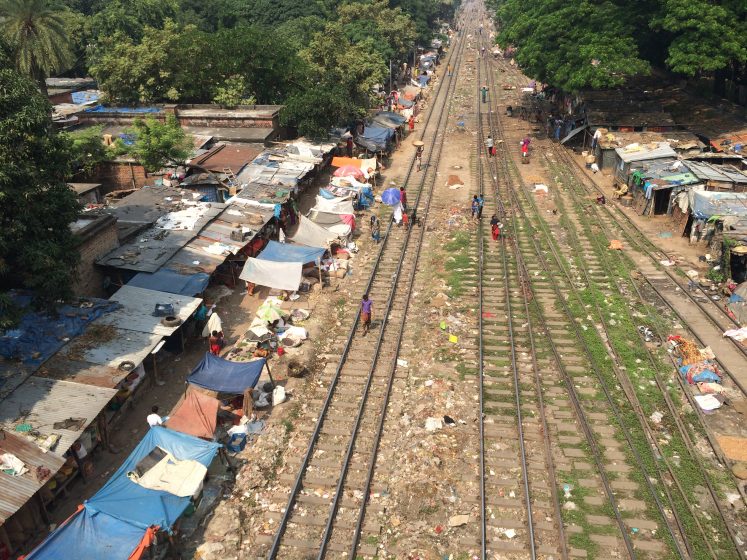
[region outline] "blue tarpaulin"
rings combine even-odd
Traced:
[[[356,142],[368,150],[373,152],[384,151],[387,149],[388,142],[394,137],[394,130],[387,127],[377,126],[369,123],[366,124],[364,133],[356,138]]]
[[[422,74],[418,76],[418,81],[421,88],[426,87],[431,78],[428,74]]]
[[[33,311],[29,307],[31,300],[30,296],[11,292],[10,297],[14,304],[21,308],[28,308],[17,327],[0,333],[0,356],[10,360],[19,360],[30,366],[38,366],[62,347],[68,340],[81,334],[89,323],[107,313],[117,309],[121,306],[116,302],[93,298],[88,299],[78,304],[65,305],[58,307],[56,316]]]
[[[127,473],[134,470],[137,464],[157,447],[172,454],[178,460],[195,460],[208,468],[221,444],[206,441],[196,437],[167,429],[159,425],[150,429],[143,439],[109,480],[85,505],[90,513],[103,512],[115,518],[145,529],[151,526],[158,526],[168,532],[190,503],[190,497],[180,497],[164,491],[153,490],[140,486],[128,478]]]
[[[250,362],[232,362],[206,352],[203,359],[188,376],[187,381],[192,384],[203,388],[224,393],[241,394],[248,388],[256,386],[265,363],[264,359],[257,360]]]
[[[162,269],[154,273],[148,273],[142,272],[135,275],[127,284],[131,286],[143,288],[169,293],[188,296],[192,297],[203,292],[208,286],[210,279],[210,275],[206,273],[197,273],[188,275],[184,275],[169,269]]]
[[[25,560],[57,560],[68,558],[79,560],[127,560],[145,535],[145,529],[120,520],[100,512],[93,512],[84,507],[75,514],[65,523],[48,536],[38,547],[25,557]]]
[[[291,245],[270,240],[257,258],[260,260],[264,260],[276,262],[298,262],[303,263],[318,262],[326,250],[325,248],[296,245]]]

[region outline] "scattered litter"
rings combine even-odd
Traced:
[[[549,192],[548,186],[542,183],[535,183],[534,186],[534,193],[541,193],[548,194]]]
[[[705,395],[698,395],[694,396],[694,398],[702,410],[707,411],[711,411],[720,408],[722,403],[716,397],[711,394],[707,394]]]
[[[449,335],[449,342],[453,343],[457,343],[458,341],[458,337],[455,335]]]
[[[432,432],[440,429],[443,427],[441,418],[430,417],[425,420],[425,430]]]
[[[658,237],[661,238],[665,239],[672,238],[672,233],[670,232],[662,232],[658,234]]]
[[[614,250],[622,250],[623,248],[622,242],[619,240],[611,240],[608,248]]]
[[[660,424],[664,416],[663,413],[659,412],[660,411],[656,411],[650,415],[650,420],[656,424]]]
[[[515,537],[516,535],[516,531],[513,529],[505,529],[504,531],[503,529],[503,533],[507,538],[511,539]]]
[[[434,381],[432,380],[426,380],[424,383],[425,386],[428,387],[432,386],[434,383]]]
[[[563,489],[565,498],[568,499],[571,497],[571,489],[572,489],[571,485],[567,484],[564,484]]]
[[[469,515],[465,514],[458,514],[460,515],[455,515],[449,518],[448,525],[451,527],[456,527],[466,525],[470,520]]]
[[[676,264],[675,261],[670,260],[668,259],[664,259],[666,260],[661,260],[659,261],[661,265],[668,267],[672,266]]]
[[[448,426],[456,426],[456,421],[451,417],[447,415],[443,415],[443,423],[447,425]]]
[[[397,365],[401,367],[408,367],[408,363],[406,360],[398,358],[397,361]]]
[[[645,326],[638,326],[638,330],[639,332],[643,337],[646,343],[647,342],[651,342],[655,337],[654,333],[651,330],[651,329]]]
[[[285,388],[279,385],[273,389],[272,396],[272,401],[273,407],[283,403],[286,399],[286,395]]]

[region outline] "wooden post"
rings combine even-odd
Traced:
[[[269,366],[269,363],[266,359],[265,361],[265,366],[267,370],[270,381],[274,389],[275,386],[275,383],[272,376]]]

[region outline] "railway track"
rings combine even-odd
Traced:
[[[530,254],[535,264],[527,269],[527,282],[532,284],[539,304],[539,322],[552,319],[555,329],[536,329],[547,333],[555,363],[566,383],[567,393],[552,401],[573,410],[561,410],[560,417],[574,415],[585,438],[587,450],[582,449],[583,440],[574,435],[561,438],[567,442],[573,441],[579,448],[564,450],[564,454],[577,457],[565,478],[581,479],[575,471],[585,471],[583,482],[605,496],[613,517],[588,513],[578,522],[590,542],[589,553],[602,546],[615,549],[617,554],[627,554],[631,559],[647,553],[664,553],[668,549],[683,558],[688,557],[682,532],[675,516],[669,516],[669,511],[652,482],[653,474],[646,465],[652,450],[637,444],[629,426],[623,420],[623,415],[609,382],[595,362],[593,353],[576,320],[570,304],[579,297],[577,288],[552,238],[540,227],[542,219],[528,201],[526,190],[518,173],[512,167],[512,156],[507,147],[517,143],[503,131],[499,119],[495,118],[502,149],[502,196],[512,204],[512,227],[517,238],[515,249],[518,258],[523,260],[522,254]],[[630,518],[623,519],[621,505],[623,510],[638,509],[635,525],[648,527],[647,538],[642,538],[640,528],[630,523]],[[622,481],[620,475],[630,472],[639,474],[640,485],[632,480]],[[666,543],[653,537],[660,528],[665,529]],[[595,495],[588,505],[596,504],[605,508],[604,500]],[[587,540],[577,534],[569,538],[572,544]],[[647,503],[637,498],[646,492],[651,500]],[[609,530],[617,525],[617,535],[610,535]],[[592,458],[593,464],[580,460],[585,457]],[[496,91],[491,71],[491,90]],[[575,555],[581,551],[572,547],[571,553]],[[601,395],[601,403],[593,402]],[[594,530],[597,523],[602,531]],[[563,340],[560,349],[556,343]]]
[[[360,554],[374,556],[377,548],[361,543],[361,536],[368,533],[378,535],[376,521],[366,522],[368,504],[384,422],[397,366],[397,360],[435,184],[437,164],[444,139],[443,134],[464,49],[464,40],[460,36],[450,52],[448,62],[454,68],[453,77],[442,78],[420,137],[429,146],[423,172],[416,171],[415,158],[411,162],[404,183],[410,199],[418,210],[423,227],[402,230],[389,223],[366,289],[374,303],[374,317],[381,317],[367,337],[362,337],[358,329],[359,314],[354,321],[305,452],[296,458],[297,470],[279,513],[268,512],[268,517],[278,525],[269,547],[267,558],[324,558],[333,553],[354,559]]]
[[[666,520],[676,552],[680,557],[735,557],[736,550],[722,538],[725,533],[724,528],[720,528],[721,539],[711,526],[704,528],[699,520],[701,504],[693,503],[691,495],[683,486],[693,482],[689,480],[682,481],[677,478],[656,440],[659,435],[649,427],[631,384],[627,380],[627,373],[618,369],[614,371],[624,390],[624,399],[634,412],[645,434],[652,456],[660,459],[652,463],[658,480],[668,482],[672,489],[660,484],[659,488],[649,488],[650,494],[655,497],[658,491],[661,495],[656,505],[662,518]],[[588,232],[584,233],[581,220],[595,211],[577,209],[573,222],[565,227],[568,238],[572,238],[569,244],[571,249],[565,256],[570,265],[564,272],[568,285],[574,287],[568,292],[578,292],[578,286],[586,290],[590,286],[598,286],[602,292],[610,294],[609,278],[605,278],[605,257],[609,252],[605,246],[600,246],[598,232],[596,238]],[[518,187],[511,196],[517,199],[521,198],[546,238],[552,235],[537,212],[525,186],[516,172]],[[673,431],[680,431],[684,442],[683,446],[700,467],[697,451],[692,447],[688,432],[679,420],[672,403],[668,402],[672,417],[677,419],[676,426],[672,426]],[[601,333],[608,341],[611,337],[607,327],[610,317],[604,318],[597,304],[593,307],[599,320]],[[560,247],[553,248],[553,242],[548,238],[547,244],[556,261],[560,264]],[[659,380],[658,388],[667,401],[671,401],[667,393],[667,386]],[[719,515],[724,516],[714,493],[711,506]],[[723,522],[729,530],[731,540],[737,543],[727,517]],[[609,231],[612,224],[599,222],[597,226],[603,231]],[[607,350],[614,364],[619,358],[608,345]],[[682,515],[689,516],[689,528],[685,527],[681,519]],[[710,486],[708,476],[700,470],[706,485]],[[512,146],[519,137],[509,138],[507,143]],[[579,238],[573,239],[573,231],[580,232]],[[583,314],[584,306],[580,305],[576,308]],[[646,454],[646,448],[638,444],[643,454]],[[584,259],[573,259],[579,255],[584,255]],[[572,297],[567,297],[567,303],[572,301]],[[664,463],[664,468],[656,462]],[[711,545],[711,540],[719,544]],[[626,436],[630,445],[632,440]]]
[[[485,211],[478,227],[478,315],[479,339],[478,378],[480,390],[480,443],[481,559],[493,553],[516,553],[533,560],[541,556],[568,558],[545,407],[541,387],[540,370],[528,303],[531,296],[511,247],[505,237],[496,242],[492,240],[489,216],[507,214],[502,201],[495,196],[494,173],[484,142],[488,134],[494,134],[491,98],[481,103],[480,88],[489,72],[488,60],[483,56],[477,64],[477,182],[479,191],[485,195]],[[496,364],[508,355],[509,365],[501,367]],[[508,541],[506,536],[516,534]]]

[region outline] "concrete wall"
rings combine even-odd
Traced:
[[[108,215],[93,218],[90,224],[80,229],[77,233],[81,241],[79,246],[80,262],[77,269],[77,276],[73,288],[76,295],[88,297],[107,297],[103,284],[105,275],[102,270],[95,265],[95,261],[119,246],[115,217]]]

